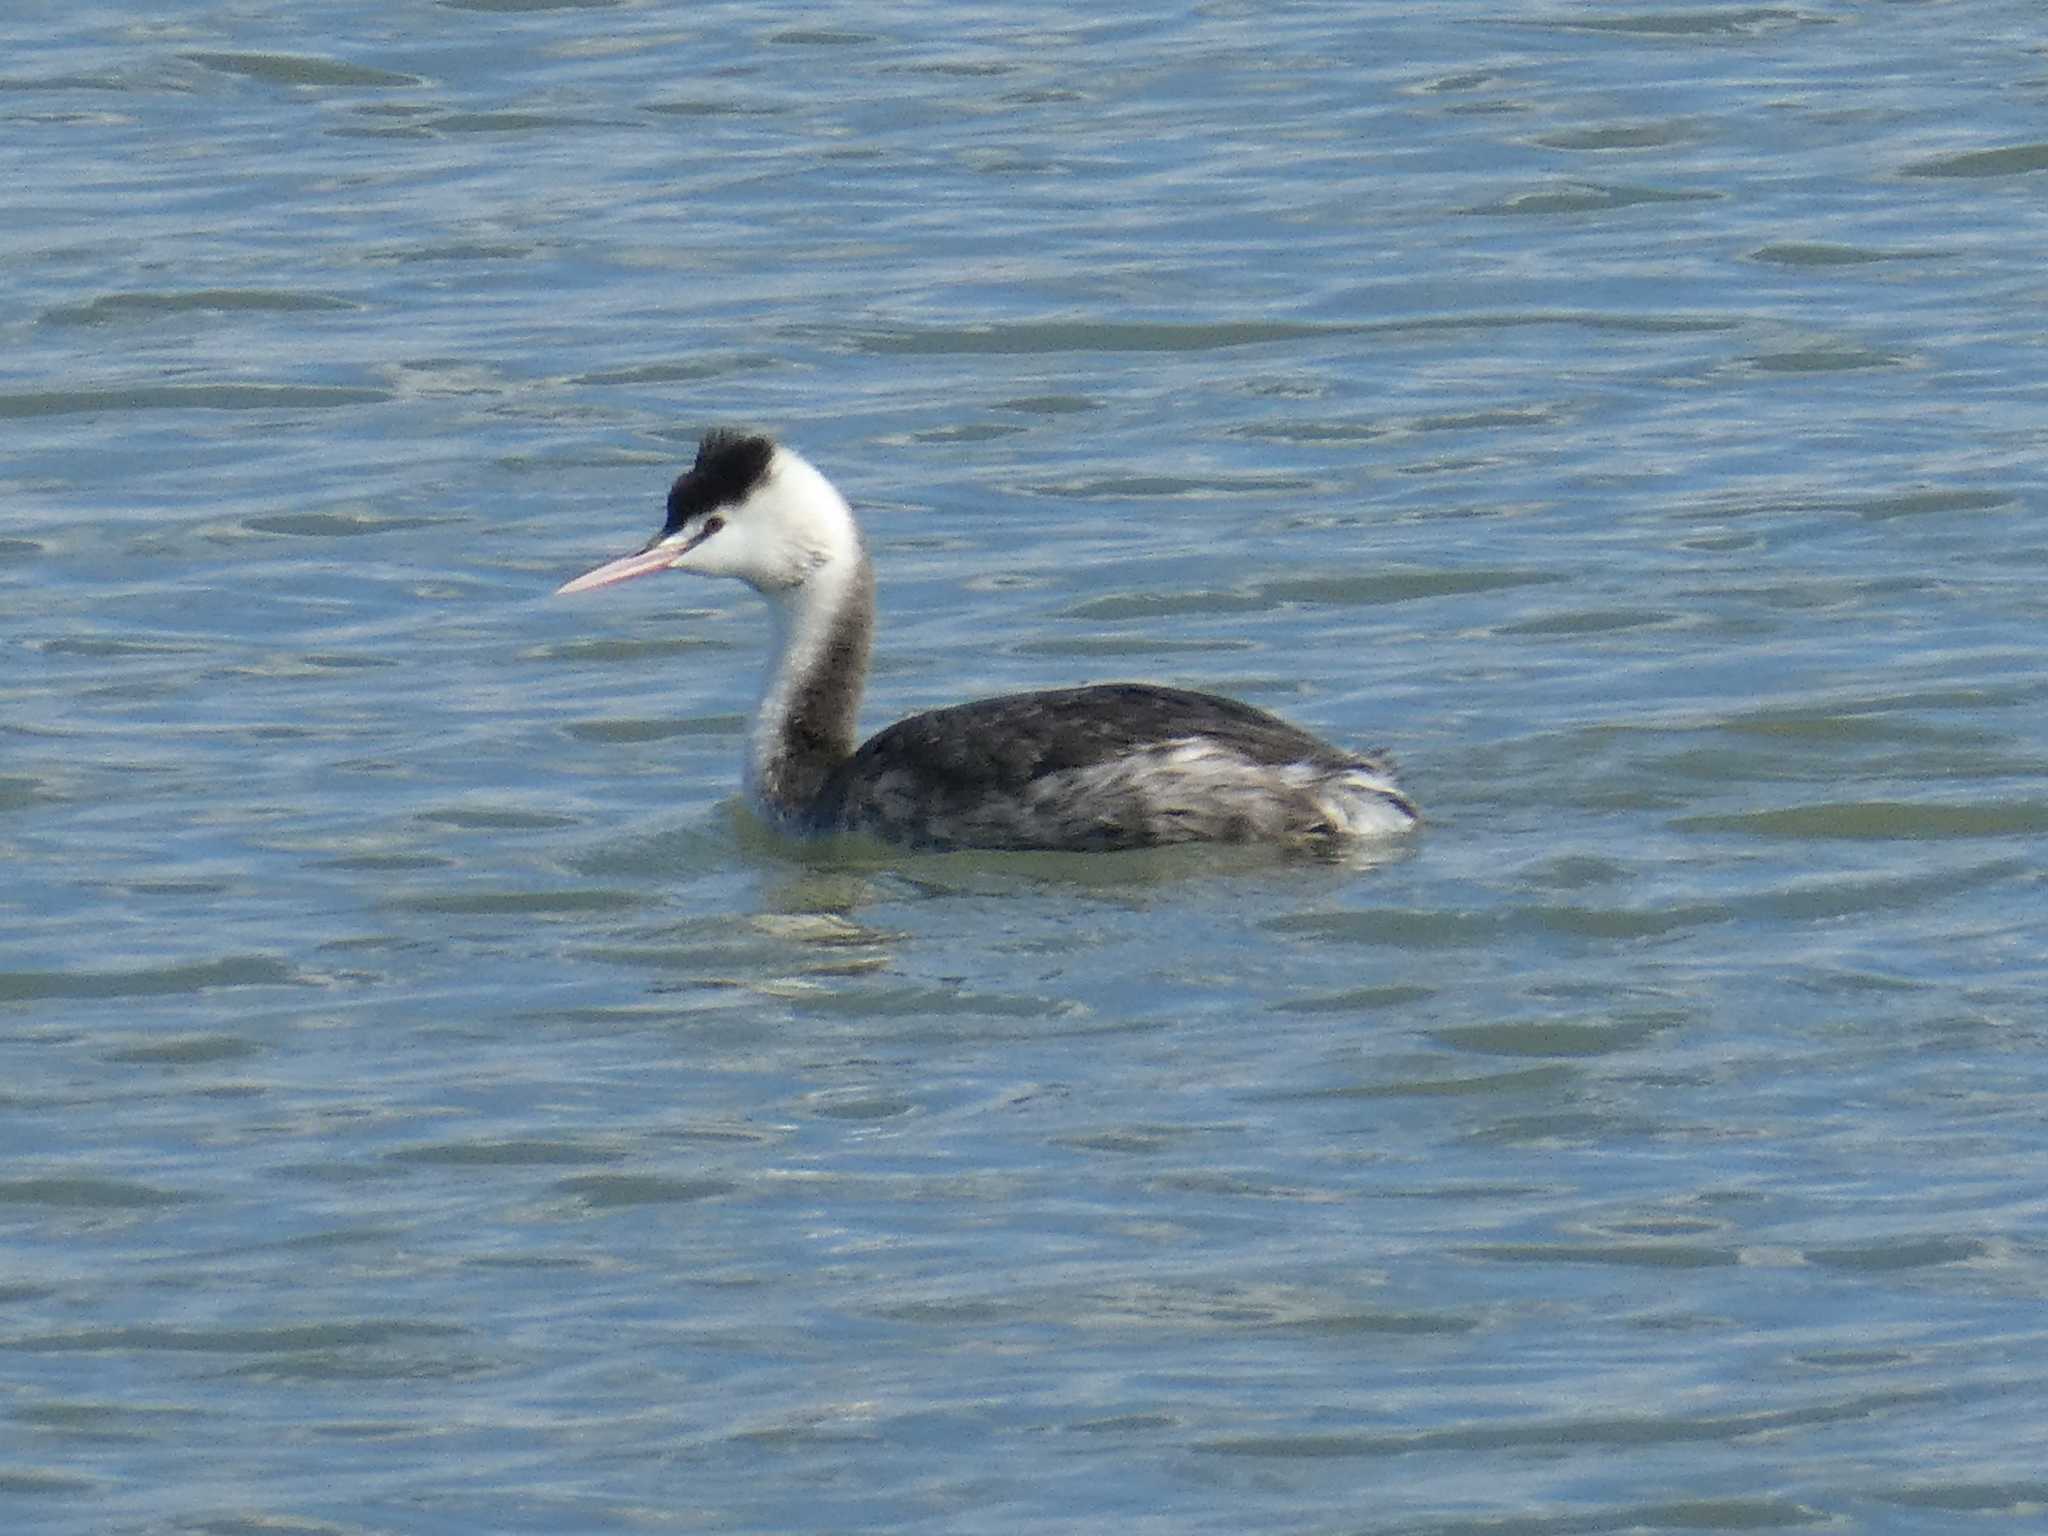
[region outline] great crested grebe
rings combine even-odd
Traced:
[[[811,463],[762,435],[719,429],[703,437],[692,469],[674,481],[662,530],[641,550],[598,567],[560,587],[567,595],[670,569],[741,579],[767,599],[776,625],[776,648],[751,734],[745,784],[757,809],[775,824],[801,833],[860,833],[927,848],[1114,850],[1190,842],[1261,843],[1325,853],[1413,828],[1419,815],[1383,756],[1340,749],[1264,711],[1217,695],[1140,683],[1115,683],[999,696],[913,715],[856,746],[856,720],[867,674],[874,623],[874,577],[858,527],[846,501]]]

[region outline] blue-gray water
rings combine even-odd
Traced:
[[[2048,1518],[2048,965],[2045,958],[2048,50],[2036,1],[1117,7],[108,2],[11,11],[0,77],[0,1529],[67,1536],[714,1531],[1462,1533],[2031,1530]],[[777,429],[838,480],[867,518],[885,605],[869,723],[984,691],[1134,675],[1223,689],[1399,759],[1432,825],[1392,863],[1348,870],[1232,858],[826,858],[778,845],[734,801],[765,624],[745,591],[677,577],[551,602],[561,579],[646,537],[699,429],[723,421]]]

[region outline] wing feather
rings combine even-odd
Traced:
[[[1305,767],[1323,775],[1361,768],[1381,772],[1384,765],[1368,755],[1341,751],[1266,711],[1220,696],[1147,684],[1105,684],[986,699],[914,715],[874,735],[828,779],[816,803],[816,822],[822,829],[887,829],[920,841],[958,841],[940,828],[973,824],[984,829],[974,840],[1029,840],[1028,830],[987,831],[1030,807],[1037,817],[1100,815],[1106,825],[1088,836],[1109,846],[1144,839],[1129,823],[1150,811],[1132,785],[1094,805],[1059,804],[1061,790],[1104,779],[1087,771],[1113,772],[1117,764],[1153,760],[1170,747],[1196,743],[1209,755],[1234,760],[1243,771]]]

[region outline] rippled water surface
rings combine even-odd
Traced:
[[[114,1],[12,14],[0,74],[0,656],[0,1528],[48,1533],[840,1531],[1459,1533],[2034,1530],[2048,1515],[2045,569],[2048,48],[2034,3],[1039,6]],[[1384,863],[1344,869],[1207,853],[1093,858],[833,854],[779,844],[734,796],[766,625],[745,591],[677,577],[551,602],[561,579],[646,537],[700,429],[765,424],[832,473],[864,514],[884,585],[870,724],[980,692],[1134,675],[1224,690],[1398,759],[1431,824]]]

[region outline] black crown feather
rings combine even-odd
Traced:
[[[764,433],[716,427],[703,435],[692,468],[676,480],[668,496],[665,536],[693,518],[742,502],[765,480],[776,447]]]

